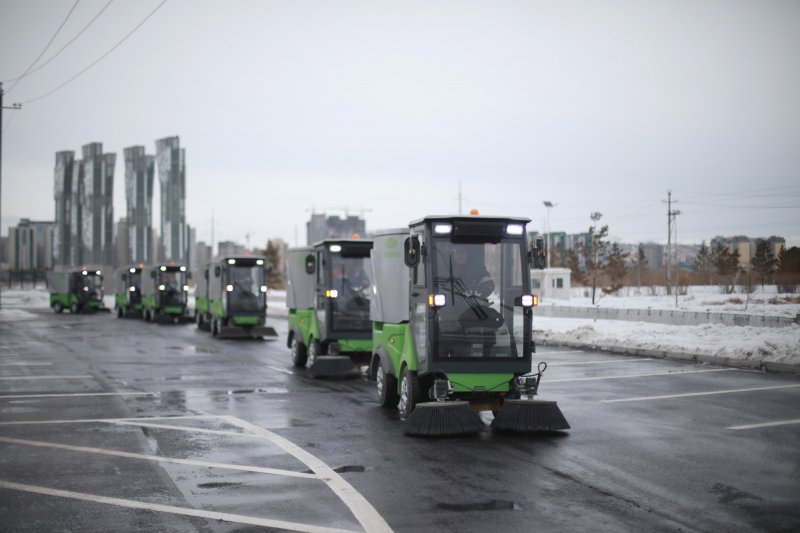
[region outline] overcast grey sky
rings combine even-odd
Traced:
[[[543,199],[558,204],[550,211],[550,228],[573,233],[588,229],[591,211],[601,211],[613,237],[624,242],[666,241],[666,190],[677,200],[679,242],[699,242],[717,235],[785,236],[791,245],[800,242],[800,2],[791,0],[584,1],[234,1],[169,0],[111,54],[58,91],[39,99],[102,56],[161,4],[162,0],[114,0],[87,30],[51,62],[14,84],[43,50],[76,1],[72,0],[0,0],[0,77],[6,90],[5,105],[23,102],[23,110],[3,113],[2,229],[19,218],[54,219],[53,180],[55,153],[97,141],[116,154],[115,219],[125,216],[123,147],[142,144],[153,154],[155,139],[178,134],[187,155],[187,217],[201,240],[210,240],[212,209],[216,220],[216,238],[263,244],[270,237],[305,243],[305,224],[312,208],[338,215],[345,206],[355,215],[363,209],[369,230],[402,226],[423,215],[457,213],[458,182],[462,183],[464,211],[531,217],[533,230],[544,228]],[[38,64],[48,60],[108,4],[108,0],[81,0]]]

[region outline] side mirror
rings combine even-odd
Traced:
[[[214,276],[218,278],[221,274],[221,267],[218,265],[216,265],[214,269]]]
[[[544,269],[546,265],[546,257],[545,242],[543,236],[538,236],[534,238],[534,247],[529,253],[529,261],[531,265],[540,270]]]
[[[421,247],[419,239],[417,236],[411,236],[406,239],[404,243],[404,261],[407,266],[412,268],[417,266],[420,261],[420,255]]]
[[[310,275],[315,273],[316,262],[315,258],[313,254],[308,254],[305,259],[305,272]]]

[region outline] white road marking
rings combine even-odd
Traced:
[[[228,513],[224,513],[165,505],[141,502],[137,501],[55,489],[11,482],[0,480],[0,488],[22,491],[50,496],[55,496],[72,499],[119,506],[128,508],[141,509],[228,522],[310,533],[356,533],[350,530],[345,530],[263,518]]]
[[[294,374],[290,371],[283,368],[267,365],[267,368],[283,373],[290,375],[292,375]]]
[[[0,380],[4,380],[8,381],[13,380],[38,379],[90,379],[94,376],[88,375],[27,375],[25,376],[12,376],[0,377]]]
[[[609,376],[591,377],[584,378],[562,379],[552,380],[548,379],[544,381],[549,384],[556,383],[590,381],[616,379],[637,378],[646,377],[671,376],[697,373],[720,372],[738,371],[738,369],[732,368],[725,368],[721,369],[713,369],[695,370],[668,372],[636,374]]]
[[[646,358],[629,358],[631,359],[610,360],[588,361],[560,362],[548,363],[548,367],[561,366],[583,365],[600,364],[622,363],[633,362],[651,362],[662,361],[658,359]]]
[[[163,462],[197,466],[250,472],[302,478],[318,479],[318,475],[281,469],[245,466],[230,464],[156,456],[104,449],[99,448],[69,445],[4,437],[0,437],[0,442],[29,446],[50,448],[98,454],[159,462]]]
[[[552,351],[540,352],[538,351],[532,354],[532,356],[537,357],[541,355],[555,355],[568,354],[585,353],[588,351],[584,350],[570,350],[568,351]]]
[[[794,419],[788,420],[769,422],[756,424],[745,425],[726,427],[726,429],[733,430],[745,430],[779,426],[800,424],[800,419]]]
[[[58,398],[71,397],[94,396],[154,396],[158,394],[150,392],[97,392],[95,393],[88,393],[38,394],[0,395],[0,400],[5,399],[32,398]]]
[[[326,464],[310,453],[288,440],[268,430],[232,416],[227,416],[223,418],[233,425],[268,439],[305,464],[323,480],[328,486],[347,506],[362,526],[368,532],[392,532],[391,528],[372,505],[344,479]]]
[[[758,387],[739,389],[733,389],[713,391],[655,396],[629,398],[606,400],[602,400],[601,403],[615,403],[654,400],[702,396],[747,392],[772,390],[796,387],[800,387],[800,384],[785,385],[762,387]]]
[[[53,364],[50,362],[12,362],[8,363],[0,363],[0,366],[49,366]]]
[[[150,417],[136,418],[116,418],[94,419],[73,419],[51,420],[38,420],[18,421],[0,422],[0,426],[15,425],[29,425],[52,424],[89,423],[112,423],[120,421],[148,420],[187,419],[209,419],[220,418],[216,415],[183,415],[179,416]]]
[[[191,427],[187,426],[179,426],[164,424],[157,424],[145,422],[139,422],[134,419],[129,420],[115,420],[110,423],[117,425],[133,426],[182,431],[197,433],[220,435],[239,437],[248,437],[258,439],[268,439],[266,436],[259,435],[241,432]],[[223,415],[219,418],[225,418]]]

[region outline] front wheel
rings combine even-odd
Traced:
[[[409,417],[419,400],[420,394],[420,386],[416,374],[405,367],[401,378],[398,408],[400,419],[404,421]]]
[[[381,407],[388,408],[393,408],[397,406],[399,401],[399,396],[397,392],[397,382],[395,376],[385,373],[379,361],[376,373],[376,385],[378,402]]]
[[[120,306],[118,306],[117,309],[117,317],[121,319],[122,318],[123,318],[125,313],[123,308]]]
[[[293,336],[291,344],[291,352],[293,365],[296,367],[305,367],[308,357],[306,347],[305,345],[298,341],[297,336]]]
[[[320,347],[319,342],[312,337],[309,342],[307,359],[307,363],[309,367],[313,366],[317,356],[320,355]]]
[[[70,307],[70,312],[74,314],[78,314],[80,311],[80,307],[77,303],[73,303]]]
[[[54,312],[60,314],[63,312],[64,308],[63,304],[60,302],[56,302],[53,305]]]

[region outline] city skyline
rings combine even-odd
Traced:
[[[667,190],[676,201],[678,242],[698,243],[718,235],[782,235],[790,246],[800,244],[799,198],[800,68],[793,51],[800,48],[800,4],[772,1],[755,3],[706,0],[689,5],[620,1],[567,6],[514,0],[493,7],[481,2],[409,2],[400,7],[347,2],[335,6],[322,2],[243,2],[230,6],[212,2],[114,3],[58,57],[48,60],[105,6],[101,1],[81,2],[38,63],[34,60],[70,10],[71,1],[9,0],[0,19],[0,47],[15,51],[0,57],[6,104],[23,103],[21,111],[4,111],[2,232],[19,218],[53,219],[53,205],[42,197],[53,171],[52,154],[91,139],[102,140],[105,150],[118,154],[140,140],[177,135],[190,150],[185,206],[187,223],[197,228],[197,240],[211,241],[213,217],[215,240],[264,242],[273,236],[300,245],[310,211],[341,216],[365,211],[368,231],[404,226],[421,216],[479,209],[482,213],[531,217],[531,228],[543,232],[547,216],[550,229],[576,233],[589,228],[591,212],[600,211],[612,237],[624,242],[667,241]],[[121,187],[114,191],[114,211],[126,212]],[[93,63],[130,33],[106,58]]]

